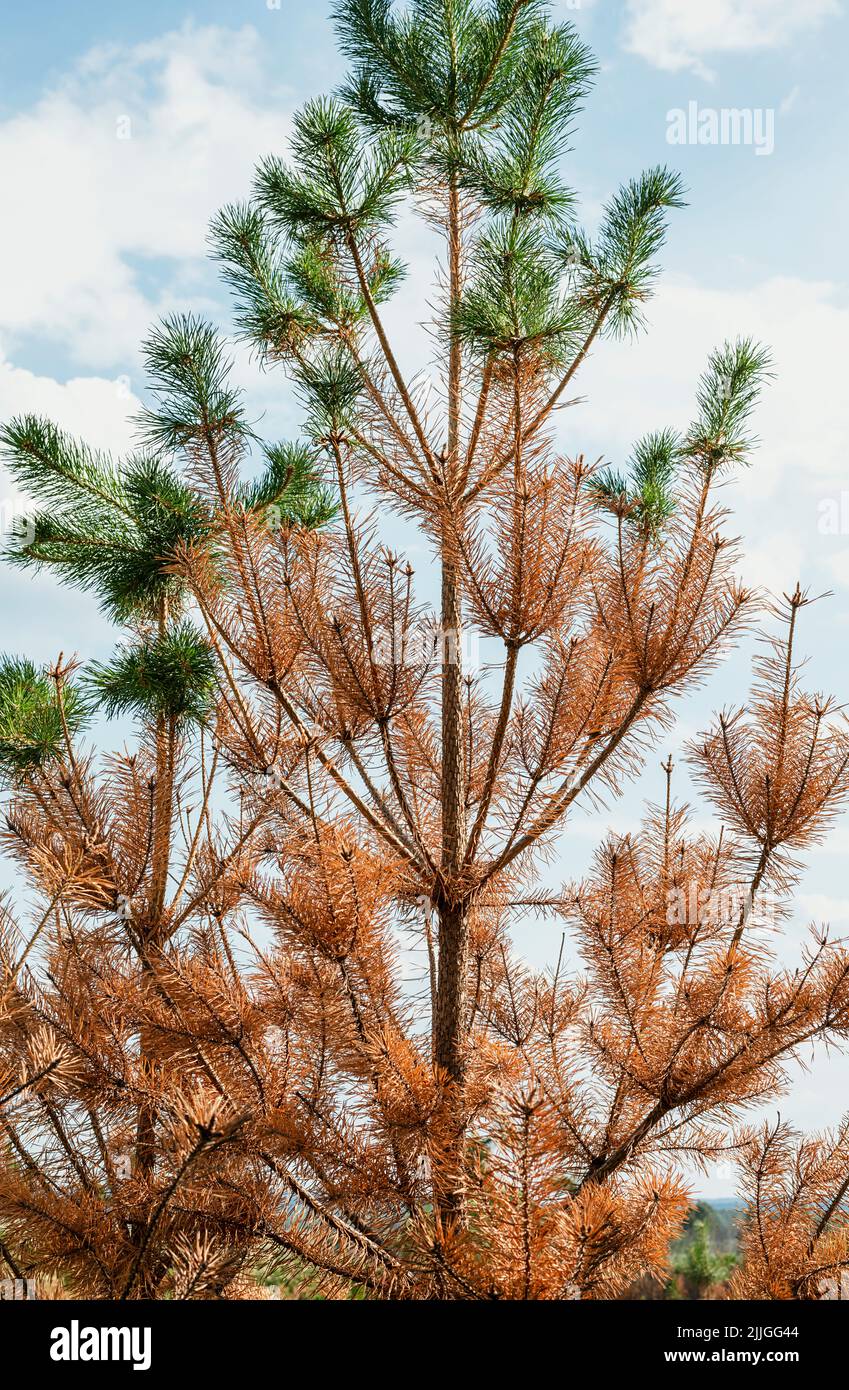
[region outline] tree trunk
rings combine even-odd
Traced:
[[[446,1069],[454,1081],[462,1082],[462,1058],[465,1011],[464,1005],[467,941],[467,912],[463,905],[458,878],[464,855],[466,835],[465,814],[465,768],[462,701],[463,683],[461,652],[461,596],[459,576],[453,559],[446,556],[443,560],[442,583],[442,757],[441,790],[443,831],[441,865],[443,884],[443,899],[439,906],[439,961],[435,1029],[437,1063]]]
[[[457,1182],[462,1165],[465,1125],[463,1094],[466,1053],[467,1006],[468,908],[459,878],[466,842],[465,786],[466,780],[463,731],[461,638],[461,591],[459,577],[454,561],[444,555],[442,578],[442,776],[441,788],[443,835],[441,868],[442,888],[439,904],[438,974],[434,1028],[435,1063],[446,1073],[451,1087],[447,1098],[450,1140],[447,1180],[437,1193],[437,1204],[444,1215],[455,1214],[461,1205]]]

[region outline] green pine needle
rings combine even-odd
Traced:
[[[247,204],[225,206],[212,222],[209,239],[213,255],[222,265],[224,277],[234,294],[236,302],[236,323],[240,336],[257,347],[264,362],[288,357],[297,352],[310,337],[321,331],[321,325],[314,312],[293,294],[287,280],[284,256],[276,248],[265,217],[259,209]]]
[[[84,679],[85,688],[95,705],[105,710],[110,717],[130,714],[148,723],[163,718],[174,719],[180,727],[205,722],[213,708],[216,688],[216,666],[212,649],[195,627],[187,622],[181,622],[153,641],[124,647],[107,664],[92,663],[87,669]]]
[[[237,489],[236,500],[249,511],[262,515],[269,525],[276,527],[296,525],[310,529],[328,524],[336,516],[337,506],[333,492],[321,482],[316,451],[313,445],[282,443],[265,448],[266,468],[256,480]]]
[[[589,50],[569,24],[553,29],[541,24],[527,40],[522,72],[518,74],[513,94],[501,112],[497,126],[487,139],[464,140],[462,181],[489,211],[552,221],[563,220],[574,211],[574,195],[561,184],[557,165],[567,147],[572,118],[588,89],[595,66]]]
[[[143,345],[143,355],[156,407],[145,410],[140,423],[144,444],[155,452],[190,446],[198,441],[220,440],[225,437],[246,437],[250,432],[246,424],[240,391],[229,383],[232,362],[227,356],[222,338],[211,325],[195,315],[173,315],[162,320]]]
[[[750,453],[757,441],[747,433],[747,422],[760,395],[764,382],[771,377],[771,356],[768,350],[750,339],[739,339],[732,343],[727,342],[710,356],[697,393],[700,414],[687,436],[684,446],[688,456],[697,460],[705,470],[712,473],[738,465],[748,466]]]
[[[104,612],[117,623],[155,619],[164,601],[175,617],[188,597],[184,582],[172,569],[177,550],[208,537],[215,523],[213,506],[161,456],[145,454],[118,464],[74,441],[46,421],[27,416],[13,421],[1,431],[5,456],[13,474],[26,485],[36,504],[24,521],[25,543],[16,534],[6,547],[5,558],[19,569],[51,569],[67,584],[96,595]],[[266,451],[266,473],[254,486],[236,487],[235,500],[249,510],[275,506],[279,524],[318,527],[334,516],[334,498],[306,457],[304,446],[279,445]],[[216,342],[204,328],[199,338],[208,351],[212,368],[227,373]],[[170,445],[176,436],[174,422],[180,402],[170,396],[168,404],[169,422],[164,432]],[[209,379],[203,394],[190,385],[197,406],[201,394],[214,403],[215,383]],[[162,332],[157,338],[162,373],[175,339],[166,353]],[[157,415],[155,433],[159,433],[163,415]]]
[[[342,348],[328,348],[311,362],[305,362],[298,376],[299,389],[307,411],[305,425],[314,439],[321,441],[332,435],[341,436],[348,431],[353,421],[358,400],[363,390],[363,382],[359,367]]]
[[[579,308],[562,294],[560,269],[543,241],[540,229],[531,222],[500,222],[479,240],[470,269],[469,284],[457,308],[452,329],[461,340],[484,356],[532,350],[553,365],[564,359],[576,343],[582,323]]]
[[[333,13],[341,49],[353,62],[354,74],[342,93],[372,130],[401,122],[413,127],[423,115],[445,129],[487,124],[496,121],[524,76],[528,45],[549,10],[545,0],[493,0],[486,5],[464,0],[411,0],[410,5],[394,7],[386,0],[337,0]]]
[[[74,506],[57,507],[54,502],[54,472],[47,467],[42,475],[32,470],[28,486],[38,501],[48,504],[46,509],[36,508],[27,519],[31,543],[10,545],[5,555],[9,562],[22,569],[52,569],[69,585],[96,594],[104,611],[116,622],[154,617],[164,597],[173,609],[181,603],[185,592],[182,580],[169,572],[168,563],[180,543],[189,543],[208,533],[210,520],[206,507],[197,496],[163,461],[143,456],[112,470],[110,477],[122,503],[120,511],[113,510],[106,502],[95,504],[88,493]]]
[[[417,153],[418,141],[414,130],[390,128],[366,143],[353,111],[338,99],[322,98],[308,102],[295,118],[292,145],[295,167],[289,168],[277,157],[266,158],[259,167],[256,183],[256,200],[275,228],[289,239],[307,241],[332,237],[343,240],[352,234],[371,234],[391,222],[397,204],[410,185],[410,167]]]
[[[666,429],[646,436],[636,444],[626,475],[609,468],[589,481],[589,491],[597,506],[622,518],[626,525],[636,529],[640,535],[656,543],[661,539],[664,527],[675,511],[675,472],[681,457],[682,443],[679,435],[674,430]]]
[[[565,239],[560,249],[565,262],[573,267],[575,290],[590,315],[606,313],[604,332],[619,337],[637,331],[644,323],[641,306],[651,295],[658,271],[657,256],[665,241],[667,210],[684,207],[682,180],[677,173],[659,167],[646,172],[623,187],[606,207],[595,247],[581,233],[574,233]]]
[[[14,783],[62,756],[65,751],[62,711],[63,707],[69,735],[73,736],[84,726],[87,714],[86,703],[77,685],[67,681],[63,687],[61,709],[55,681],[27,659],[4,654],[0,659],[0,776],[7,783]]]
[[[128,503],[120,475],[109,455],[92,449],[73,439],[49,420],[31,414],[12,419],[0,428],[0,454],[14,480],[24,489],[44,502],[53,514],[101,518],[106,514],[119,524],[128,514]]]

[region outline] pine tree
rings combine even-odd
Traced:
[[[675,1253],[672,1264],[675,1279],[671,1294],[672,1298],[702,1299],[725,1283],[737,1263],[734,1253],[717,1253],[713,1246],[710,1227],[710,1208],[703,1207],[690,1226],[689,1238],[683,1248]]]
[[[268,451],[268,472],[251,488],[238,481],[250,433],[215,334],[193,318],[164,322],[147,345],[153,395],[143,426],[144,457],[117,469],[37,421],[12,424],[3,438],[17,477],[49,505],[19,563],[47,565],[100,593],[110,612],[138,632],[111,662],[80,677],[9,662],[0,675],[0,750],[15,786],[7,842],[45,898],[42,975],[10,944],[3,1038],[7,1151],[0,1189],[1,1253],[12,1268],[58,1273],[96,1294],[241,1295],[251,1260],[313,1270],[323,1289],[386,1298],[608,1298],[645,1272],[662,1276],[690,1202],[681,1168],[755,1143],[733,1129],[745,1110],[780,1091],[788,1063],[811,1039],[843,1040],[849,1027],[849,956],[819,936],[797,972],[782,966],[764,915],[786,910],[802,851],[826,830],[849,784],[849,740],[835,705],[800,688],[797,626],[809,599],[798,586],[771,607],[753,694],[692,744],[688,756],[720,818],[716,836],[696,832],[671,789],[629,836],[605,838],[584,881],[552,891],[543,863],[568,841],[570,808],[616,793],[674,719],[674,698],[693,689],[756,619],[759,596],[740,585],[716,487],[751,460],[749,419],[770,368],[767,352],[746,339],[723,345],[709,359],[688,431],[659,430],[637,443],[623,472],[557,454],[551,433],[588,352],[641,329],[671,211],[684,203],[679,177],[662,168],[638,176],[609,201],[594,239],[579,230],[561,159],[595,69],[588,49],[537,0],[416,0],[401,12],[382,0],[338,0],[335,23],[352,71],[342,91],[298,113],[289,160],[264,160],[249,204],[224,208],[212,225],[212,246],[235,296],[238,333],[295,384],[304,405],[304,441]],[[389,338],[382,308],[406,273],[391,246],[393,220],[408,202],[442,235],[430,372],[410,380]],[[89,700],[141,718],[146,771],[124,758],[100,773],[75,748]],[[434,558],[440,603],[431,611],[365,503],[414,521]],[[521,931],[544,911],[564,919],[564,949],[547,973],[522,963]],[[177,759],[198,758],[201,800],[181,869],[170,856],[182,810]],[[115,1144],[102,1125],[135,1129],[132,1191],[102,1178]],[[469,634],[498,644],[498,670],[477,670],[466,658]],[[819,1239],[843,1221],[843,1179],[833,1184]],[[210,797],[211,761],[227,776],[229,815]],[[426,962],[419,989],[403,944],[412,932]],[[88,1126],[84,1163],[69,1126]]]

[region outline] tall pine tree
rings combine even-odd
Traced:
[[[689,1204],[681,1163],[741,1152],[766,1243],[750,1245],[739,1287],[780,1297],[811,1297],[847,1263],[845,1143],[821,1139],[797,1173],[800,1201],[785,1199],[793,1136],[733,1130],[744,1110],[781,1090],[790,1058],[815,1038],[841,1042],[849,1029],[849,956],[819,936],[796,972],[783,967],[763,922],[770,901],[788,902],[803,849],[823,833],[848,791],[849,741],[833,704],[800,689],[797,632],[808,598],[797,586],[774,607],[752,694],[691,745],[690,759],[720,817],[716,835],[699,832],[673,797],[671,761],[661,802],[629,836],[604,838],[584,882],[551,891],[543,862],[568,842],[570,808],[618,790],[673,718],[673,699],[698,684],[755,618],[758,597],[739,584],[716,485],[750,461],[749,421],[770,362],[751,341],[724,344],[708,360],[690,429],[651,433],[620,472],[558,454],[553,429],[587,354],[642,327],[670,212],[684,203],[677,175],[650,169],[610,198],[594,238],[580,230],[562,159],[595,65],[571,26],[553,24],[542,0],[339,0],[335,24],[351,70],[343,90],[297,114],[288,158],[262,162],[250,203],[224,208],[212,226],[212,246],[235,296],[238,332],[294,383],[304,406],[304,441],[268,450],[266,473],[250,487],[238,480],[250,433],[217,336],[191,317],[161,324],[146,348],[153,389],[138,457],[117,468],[38,421],[14,422],[3,435],[11,467],[44,507],[18,564],[54,566],[66,580],[93,588],[132,636],[111,661],[80,676],[9,660],[0,672],[0,755],[13,788],[7,843],[46,901],[29,943],[4,945],[1,1253],[12,1271],[57,1276],[89,1296],[247,1296],[253,1264],[308,1271],[325,1290],[384,1298],[610,1298],[642,1272],[662,1273]],[[399,209],[411,205],[440,235],[430,370],[411,380],[388,333],[384,307],[407,273],[390,244]],[[141,720],[144,748],[99,770],[76,747],[90,701]],[[434,612],[415,589],[413,567],[390,546],[393,514],[415,522],[439,579]],[[564,950],[544,973],[522,961],[521,932],[539,911],[564,919]],[[469,635],[498,645],[495,673],[468,662]],[[424,972],[412,981],[403,932],[416,933]],[[229,811],[210,792],[216,771],[225,775]],[[115,1168],[116,1143],[130,1154],[129,1177]],[[378,505],[381,525],[361,518],[364,498]]]

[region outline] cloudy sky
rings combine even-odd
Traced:
[[[746,547],[745,577],[779,592],[801,584],[832,595],[808,611],[801,637],[810,655],[809,684],[849,699],[849,396],[845,381],[849,341],[846,247],[849,110],[844,98],[848,24],[839,0],[555,0],[555,14],[574,23],[602,61],[599,80],[575,135],[567,169],[591,230],[605,200],[623,180],[660,161],[681,169],[689,190],[689,208],[675,214],[648,335],[635,346],[601,346],[583,372],[581,404],[561,416],[562,449],[622,462],[632,441],[646,430],[689,422],[694,385],[710,348],[726,337],[750,334],[772,345],[776,374],[756,421],[761,444],[752,468],[726,495]],[[192,307],[228,324],[229,305],[203,250],[208,219],[221,204],[247,195],[256,158],[285,148],[292,111],[307,97],[333,88],[341,74],[326,0],[150,0],[142,6],[123,0],[5,6],[0,59],[0,418],[34,409],[97,445],[121,451],[132,443],[132,416],[143,394],[137,344],[160,313]],[[0,568],[0,648],[49,659],[61,650],[102,657],[113,639],[94,603],[42,579],[30,583]],[[788,944],[797,951],[807,923],[830,921],[836,934],[849,933],[849,819],[809,859]],[[403,361],[419,364],[432,242],[421,228],[402,218],[398,240],[414,271],[389,316]],[[832,1055],[799,1072],[783,1112],[808,1128],[836,1122],[846,1105],[849,1061]],[[716,673],[707,691],[686,708],[669,747],[673,753],[714,707],[738,702],[746,691],[751,644]],[[296,410],[279,377],[262,377],[241,357],[237,369],[250,393],[251,410],[271,438],[296,432]],[[702,128],[731,109],[753,114],[751,143],[670,143],[675,130]],[[583,863],[600,823],[579,818],[564,847],[564,874]],[[627,803],[610,809],[608,823],[626,829],[642,796],[657,794],[654,762]],[[18,503],[5,478],[0,493],[4,528]],[[704,1190],[727,1193],[731,1181],[719,1173]],[[528,949],[537,958],[548,944],[545,932]]]

